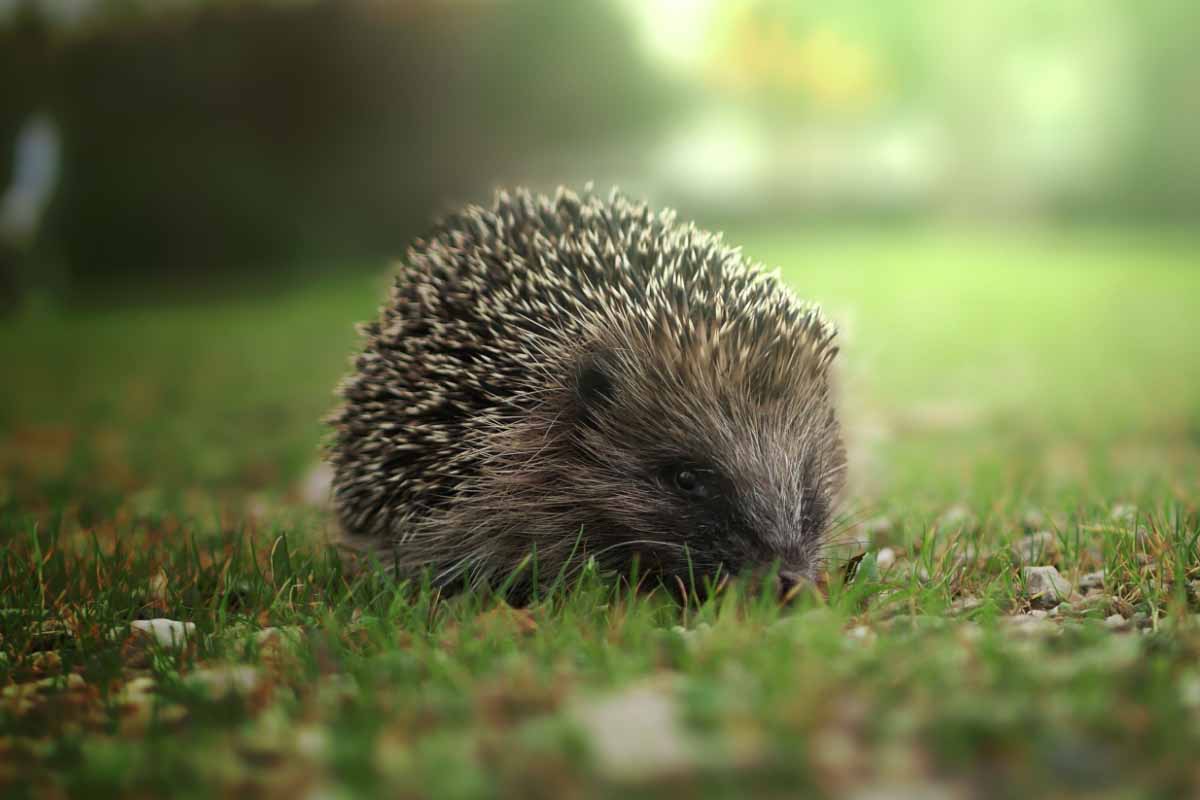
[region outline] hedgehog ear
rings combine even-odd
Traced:
[[[615,388],[612,380],[604,365],[595,356],[585,361],[579,368],[576,378],[576,391],[581,403],[585,419],[589,409],[594,409],[602,407],[610,403],[615,395]]]

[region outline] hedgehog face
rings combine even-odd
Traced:
[[[782,373],[770,383],[758,372],[743,368],[729,375],[711,369],[712,361],[672,358],[669,350],[624,348],[588,358],[577,374],[573,441],[590,464],[576,494],[593,512],[595,523],[585,535],[605,565],[619,570],[637,553],[643,565],[664,576],[695,577],[763,571],[778,565],[783,586],[814,574],[835,502],[842,483],[843,451],[824,379]],[[681,406],[679,397],[693,398]]]

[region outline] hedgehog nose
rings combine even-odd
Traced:
[[[802,572],[791,570],[781,570],[778,574],[776,580],[780,599],[785,601],[790,600],[796,596],[810,580]]]

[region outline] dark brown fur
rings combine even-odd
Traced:
[[[427,568],[441,586],[501,582],[535,551],[541,581],[573,572],[592,556],[602,568],[627,571],[637,556],[642,570],[668,578],[734,573],[776,563],[794,577],[812,574],[843,479],[844,455],[827,372],[834,354],[833,331],[816,310],[715,237],[614,195],[609,201],[560,191],[555,198],[501,193],[492,209],[472,207],[445,221],[430,239],[414,244],[378,320],[365,326],[366,346],[341,389],[344,404],[332,419],[335,504],[347,545],[373,550],[405,575]],[[516,585],[528,590],[529,569]]]

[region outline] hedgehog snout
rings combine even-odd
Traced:
[[[809,575],[803,571],[781,570],[776,577],[776,586],[778,594],[781,600],[791,600],[811,582]]]

